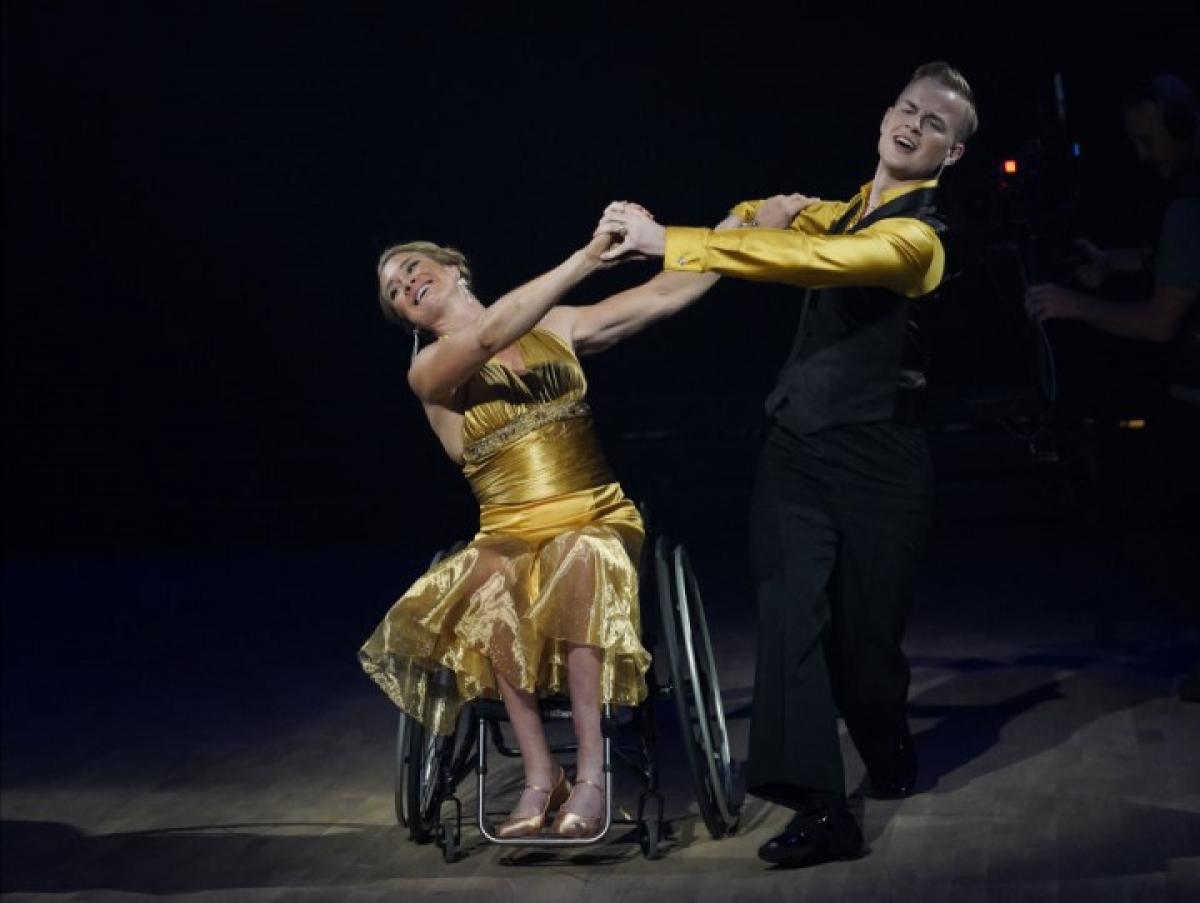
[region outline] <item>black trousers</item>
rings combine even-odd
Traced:
[[[911,607],[914,570],[927,534],[931,511],[932,472],[925,435],[920,429],[892,422],[838,427],[799,437],[776,424],[768,434],[756,477],[751,516],[751,557],[757,583],[759,634],[747,778],[749,793],[779,804],[801,809],[812,796],[845,799],[844,775],[836,724],[839,711],[869,769],[890,767],[888,758],[904,727],[910,671],[901,644]]]

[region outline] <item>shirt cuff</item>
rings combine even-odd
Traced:
[[[711,230],[707,228],[689,227],[667,227],[664,252],[664,269],[670,271],[693,272],[705,272],[706,244]]]

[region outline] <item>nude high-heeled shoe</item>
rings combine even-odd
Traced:
[[[553,833],[563,837],[576,838],[585,838],[597,836],[605,819],[603,814],[591,817],[585,817],[569,811],[564,808],[560,808],[551,829]],[[588,785],[601,793],[603,799],[606,795],[605,789],[598,784],[585,778],[577,777],[575,783],[576,788],[583,784]]]
[[[561,767],[558,778],[552,788],[548,789],[526,784],[524,788],[533,790],[546,795],[546,801],[541,812],[533,815],[516,818],[510,817],[496,830],[496,836],[502,839],[512,839],[539,834],[544,826],[548,813],[559,808],[569,796],[571,787]]]

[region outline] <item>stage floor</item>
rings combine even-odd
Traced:
[[[914,667],[910,707],[923,769],[918,794],[897,803],[864,798],[862,763],[843,736],[853,808],[862,818],[870,852],[864,859],[797,871],[770,869],[755,858],[755,848],[785,824],[790,813],[748,798],[736,835],[712,841],[695,811],[670,703],[660,704],[667,813],[673,836],[661,861],[644,861],[629,828],[614,827],[610,842],[571,854],[495,848],[467,826],[463,860],[447,866],[434,845],[415,846],[394,820],[391,792],[395,710],[356,667],[354,641],[378,614],[397,579],[388,553],[367,549],[186,554],[118,563],[94,560],[8,566],[5,594],[25,594],[24,644],[6,662],[2,824],[5,901],[125,901],[153,897],[193,901],[383,901],[427,895],[456,900],[717,900],[784,899],[1000,901],[1200,900],[1200,704],[1180,702],[1176,687],[1200,648],[1196,623],[1171,584],[1148,577],[1181,548],[1178,534],[1145,534],[1116,546],[1064,539],[1060,529],[965,521],[940,530],[927,561],[908,644]],[[752,609],[742,576],[721,570],[739,559],[698,548],[696,559],[713,626],[736,757],[744,757],[754,656]],[[56,617],[53,601],[81,591],[93,594],[98,607],[128,591],[142,615],[98,633],[108,643],[123,635],[119,656],[91,647],[70,619]],[[520,777],[513,763],[493,756],[495,787],[515,794]],[[176,634],[157,605],[193,613]],[[636,784],[622,776],[619,801],[630,806]],[[296,599],[296,621],[278,618],[286,599]],[[475,797],[468,781],[462,795],[469,808]]]

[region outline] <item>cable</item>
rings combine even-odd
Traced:
[[[1043,388],[1049,401],[1053,402],[1057,401],[1058,392],[1054,349],[1043,322],[1035,319],[1035,324],[1042,343],[1046,371]],[[1017,251],[1015,255],[1023,290],[1027,292],[1030,284],[1021,254]]]

